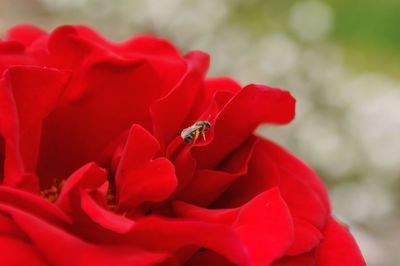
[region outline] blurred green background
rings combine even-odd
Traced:
[[[397,249],[400,242],[399,196],[400,178],[400,1],[396,0],[278,0],[116,0],[25,0],[20,1],[0,0],[0,33],[4,34],[10,26],[21,23],[33,23],[49,30],[61,24],[87,24],[113,40],[124,40],[137,33],[153,33],[171,39],[183,52],[196,49],[203,50],[211,54],[211,65],[210,75],[227,75],[235,77],[242,83],[263,83],[290,90],[297,99],[297,118],[292,124],[283,127],[261,126],[258,133],[277,141],[302,158],[316,169],[328,186],[332,200],[334,213],[351,228],[367,260],[369,266],[400,266],[400,255]]]
[[[341,0],[329,0],[322,2],[331,8],[334,15],[334,25],[327,40],[338,45],[344,50],[346,57],[346,62],[355,69],[361,71],[382,71],[392,75],[398,75],[400,70],[400,29],[399,25],[400,19],[400,1],[394,0],[385,0],[381,1],[371,0],[355,0],[351,1]],[[292,5],[298,1],[288,0],[275,1],[271,0],[252,1],[253,5],[246,4],[246,1],[236,1],[237,3],[232,11],[232,22],[241,24],[253,29],[255,34],[259,35],[265,33],[266,27],[270,31],[283,31],[290,32],[290,27],[287,22],[288,12]]]

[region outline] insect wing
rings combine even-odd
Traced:
[[[183,138],[185,138],[194,132],[198,127],[192,126],[187,128],[186,127],[183,131],[182,129],[181,136]]]

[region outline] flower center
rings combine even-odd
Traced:
[[[107,192],[106,196],[106,200],[107,206],[111,211],[116,212],[117,206],[116,202],[115,193],[113,190],[109,189]]]
[[[65,183],[65,180],[60,180],[62,181],[56,180],[55,180],[53,185],[49,188],[42,190],[40,193],[41,196],[46,199],[53,203],[57,200],[61,191],[61,190]]]

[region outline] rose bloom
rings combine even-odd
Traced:
[[[366,265],[357,245],[347,229],[333,218],[326,188],[313,170],[274,142],[255,135],[254,131],[260,123],[285,124],[294,118],[295,100],[287,91],[255,84],[242,87],[231,78],[205,78],[210,59],[206,53],[195,51],[182,56],[175,47],[165,40],[150,36],[138,36],[121,43],[108,41],[85,26],[62,26],[49,34],[38,28],[25,25],[11,28],[0,44],[0,265],[190,265],[336,265]],[[208,121],[212,127],[205,133],[205,127],[194,130],[191,143],[185,143],[180,133],[198,121]]]

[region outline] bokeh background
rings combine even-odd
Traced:
[[[119,41],[138,33],[152,33],[163,36],[173,41],[183,52],[195,49],[207,51],[212,57],[211,75],[226,75],[233,76],[242,83],[263,83],[291,90],[297,99],[297,117],[291,125],[283,127],[264,126],[259,129],[260,133],[281,143],[314,167],[328,186],[336,216],[350,227],[358,242],[369,266],[400,266],[400,211],[397,207],[399,202],[400,174],[400,1],[396,0],[278,0],[72,0],[0,0],[0,33],[4,34],[10,26],[21,23],[33,23],[49,30],[61,24],[87,24],[113,40]]]

